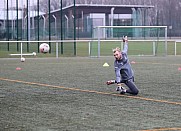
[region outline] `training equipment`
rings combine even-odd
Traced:
[[[104,67],[109,67],[109,64],[108,63],[104,63],[103,66]]]
[[[135,64],[136,62],[135,61],[131,61],[131,64]]]
[[[39,47],[40,52],[43,53],[48,53],[50,49],[50,46],[46,43],[42,43]]]
[[[20,56],[20,58],[21,62],[25,62],[25,58],[22,56],[27,55],[25,56],[31,55],[36,56],[36,52],[23,54],[23,50],[22,43],[21,41],[21,48],[20,46],[21,50],[21,53],[19,54],[10,54],[10,56]]]
[[[120,91],[119,89],[120,93],[121,94],[125,94],[126,93],[126,89],[124,87],[120,87]]]
[[[21,57],[21,62],[25,62],[25,58],[23,57]]]
[[[98,57],[102,56],[103,52],[101,51],[105,51],[107,56],[109,52],[112,53],[110,49],[117,47],[117,46],[123,48],[123,44],[122,37],[123,36],[125,35],[129,37],[129,48],[133,50],[131,54],[129,53],[130,55],[145,56],[151,56],[149,55],[155,56],[162,55],[166,56],[167,54],[167,26],[97,26],[97,27],[93,29],[93,40],[97,39],[97,44],[95,41],[91,41],[89,45],[90,55],[92,57]],[[109,50],[108,48],[109,45]]]
[[[20,45],[21,53],[19,54],[10,54],[10,56],[20,56],[21,60],[22,63],[23,61],[24,63],[25,59],[23,56],[27,55],[25,56],[32,56],[30,55],[36,56],[36,52],[30,53],[24,53],[23,55],[23,43],[21,41],[21,47]]]
[[[36,52],[33,52],[32,55],[35,56],[36,56]]]
[[[125,94],[126,93],[126,89],[125,88],[121,86],[117,86],[116,91],[120,91],[120,94]]]
[[[117,86],[119,87],[116,87],[116,91],[121,91],[121,87]]]
[[[17,66],[16,70],[22,70],[22,68],[18,67]]]

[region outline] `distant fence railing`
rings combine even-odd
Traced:
[[[112,49],[118,46],[122,49],[122,41],[121,39],[117,40],[119,39],[100,40],[100,53],[98,50],[98,40],[88,39],[90,40],[67,40],[39,41],[0,41],[0,57],[13,57],[8,54],[15,54],[26,53],[30,53],[34,52],[38,55],[36,56],[45,57],[43,56],[50,57],[55,57],[57,58],[63,56],[85,56],[89,57],[94,56],[98,57],[105,56],[112,56]],[[157,55],[163,55],[164,53],[164,49],[163,40],[158,41],[150,40],[129,40],[129,55],[135,55],[139,56],[152,55],[156,56]],[[167,55],[181,55],[181,41],[177,40],[168,40],[167,43]],[[48,43],[50,46],[50,52],[45,55],[39,52],[39,45],[42,43]]]

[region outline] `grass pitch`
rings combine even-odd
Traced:
[[[71,131],[86,131],[84,130],[99,131],[101,130],[106,131],[114,130],[125,131],[138,131],[150,130],[154,131],[162,130],[166,131],[171,130],[181,130],[181,124],[180,120],[181,116],[181,98],[180,94],[181,90],[181,71],[177,70],[181,67],[180,61],[181,57],[175,57],[171,56],[165,57],[136,57],[130,56],[130,60],[135,62],[132,66],[135,72],[135,80],[140,92],[139,96],[121,95],[115,91],[116,85],[107,86],[105,83],[107,80],[115,78],[113,63],[114,58],[112,57],[91,58],[85,57],[65,57],[56,59],[54,58],[27,58],[25,62],[20,62],[20,58],[0,58],[0,108],[1,114],[0,121],[0,129],[4,131],[58,131],[62,130]],[[111,66],[107,67],[102,66],[106,62]],[[20,70],[15,70],[18,66]]]

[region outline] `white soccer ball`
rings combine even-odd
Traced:
[[[35,56],[36,56],[36,52],[33,52],[32,55]]]
[[[25,58],[23,57],[21,57],[21,62],[25,62]]]
[[[50,46],[46,43],[42,43],[39,47],[40,52],[43,53],[48,53],[50,49]]]

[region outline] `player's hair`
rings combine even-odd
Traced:
[[[117,52],[116,51],[120,52],[120,48],[118,47],[114,48],[116,49],[112,49],[113,53]]]

